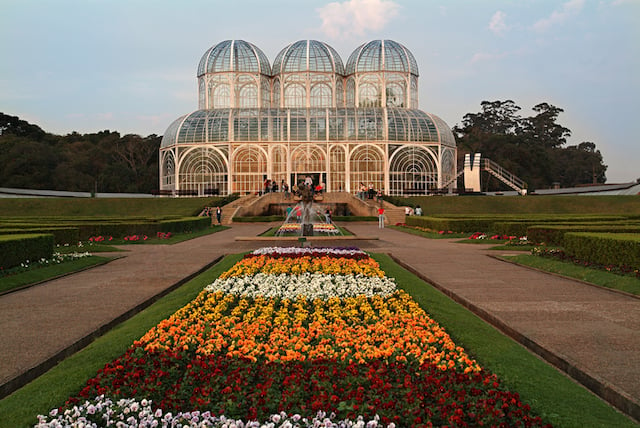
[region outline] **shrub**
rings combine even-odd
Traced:
[[[79,240],[79,229],[76,227],[29,227],[27,228],[0,228],[0,235],[13,234],[36,234],[41,233],[54,235],[54,244],[58,245],[69,244],[76,244]]]
[[[38,260],[42,258],[48,259],[52,257],[54,245],[54,237],[50,234],[17,234],[15,235],[0,235],[0,266],[4,269],[16,266],[28,260]]]
[[[640,233],[640,224],[630,224],[626,225],[620,224],[573,224],[557,225],[553,224],[551,225],[534,225],[527,228],[526,235],[531,242],[542,243],[550,245],[564,246],[564,235],[568,232],[599,232],[622,233]]]
[[[564,234],[564,248],[566,253],[579,259],[590,262],[606,265],[625,266],[629,266],[633,268],[640,268],[640,234],[579,232],[569,232]]]

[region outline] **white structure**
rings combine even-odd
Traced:
[[[345,67],[337,52],[325,43],[313,40],[302,40],[285,47],[276,57],[272,68],[263,52],[253,44],[240,40],[226,40],[205,51],[198,67],[199,109],[174,121],[164,134],[160,151],[160,190],[165,191],[187,191],[199,195],[255,192],[261,190],[266,179],[294,186],[301,177],[312,176],[316,184],[323,183],[327,191],[357,191],[361,183],[392,195],[423,194],[451,182],[456,175],[456,145],[452,132],[445,122],[436,116],[418,109],[418,68],[412,53],[399,43],[388,40],[376,40],[361,45],[350,56]]]

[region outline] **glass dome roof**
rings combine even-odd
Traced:
[[[243,40],[226,40],[208,49],[202,57],[199,64],[197,75],[199,77],[207,73],[230,72],[239,72],[256,73],[271,76],[271,70],[270,64],[265,54],[259,48],[252,44]]]
[[[197,110],[174,121],[163,135],[161,149],[177,145],[253,141],[276,142],[295,141],[299,142],[354,141],[377,141],[427,143],[434,143],[449,147],[455,147],[456,143],[450,128],[443,120],[434,115],[417,109],[395,108],[244,108]]]
[[[289,45],[279,52],[273,64],[273,75],[292,72],[322,72],[344,74],[344,65],[338,53],[330,46],[326,43],[314,40],[300,40]]]
[[[350,56],[347,62],[346,69],[346,74],[349,75],[358,72],[374,72],[387,71],[409,73],[417,76],[419,75],[417,63],[412,53],[406,47],[401,44],[391,40],[374,40],[359,46]]]

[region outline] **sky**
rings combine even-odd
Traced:
[[[587,141],[594,142],[608,166],[607,183],[625,183],[640,178],[640,11],[640,0],[488,0],[341,0],[335,1],[297,0],[0,0],[0,112],[24,119],[58,135],[99,132],[106,129],[124,134],[162,135],[173,120],[198,108],[196,68],[206,50],[222,41],[232,39],[247,40],[261,49],[272,63],[279,51],[295,41],[309,39],[324,41],[336,49],[344,63],[359,45],[375,39],[390,39],[405,45],[415,56],[419,69],[419,108],[443,118],[451,127],[461,123],[465,114],[480,112],[482,101],[511,100],[521,108],[520,116],[533,116],[532,106],[546,102],[564,110],[556,121],[572,131],[568,146]]]

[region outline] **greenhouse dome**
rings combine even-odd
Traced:
[[[346,69],[346,74],[348,75],[360,72],[378,72],[382,71],[408,73],[418,76],[419,75],[417,63],[412,53],[405,47],[399,43],[389,40],[374,40],[359,46],[350,56],[347,62]]]
[[[326,43],[313,40],[301,40],[290,44],[278,53],[271,68],[265,54],[251,43],[240,40],[226,40],[207,50],[198,64],[198,109],[173,121],[164,134],[160,150],[160,190],[177,194],[211,194],[252,193],[260,190],[267,179],[293,187],[301,176],[310,176],[328,191],[344,191],[356,193],[363,182],[392,195],[426,194],[432,190],[450,188],[457,174],[455,137],[446,122],[434,114],[423,112],[418,106],[418,67],[412,53],[401,44],[390,40],[376,40],[360,45],[350,57],[346,67],[337,52]]]
[[[271,68],[268,60],[265,54],[258,48],[254,45],[243,40],[226,40],[208,49],[202,57],[199,63],[197,74],[198,78],[207,73],[232,72],[241,72],[271,75]]]

